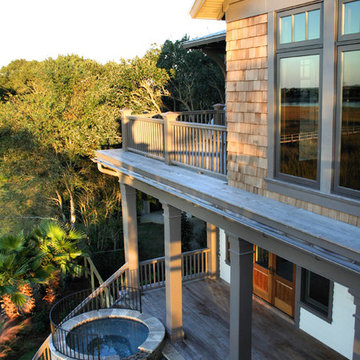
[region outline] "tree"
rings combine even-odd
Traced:
[[[0,294],[4,309],[9,318],[14,318],[20,315],[20,313],[30,313],[34,306],[34,300],[32,296],[32,290],[30,284],[39,283],[44,283],[53,270],[52,266],[43,266],[42,261],[44,255],[39,247],[35,245],[34,240],[30,237],[24,237],[22,233],[16,236],[11,235],[0,237]]]
[[[0,238],[0,295],[5,311],[9,318],[14,318],[22,314],[31,312],[35,305],[32,288],[33,284],[48,284],[53,278],[57,279],[60,273],[65,274],[69,273],[78,276],[81,272],[81,266],[75,261],[82,253],[79,247],[79,242],[85,236],[77,231],[65,227],[53,222],[45,222],[25,236],[22,233],[18,235],[5,235]],[[49,289],[53,292],[56,289]]]
[[[166,87],[169,77],[166,71],[157,66],[160,54],[160,49],[156,48],[150,48],[142,58],[136,57],[133,59],[121,59],[120,64],[112,63],[105,64],[107,81],[112,89],[110,99],[111,103],[121,110],[124,107],[132,109],[137,112],[161,112],[163,106],[162,101],[162,97],[168,94]]]
[[[81,223],[83,231],[91,230],[95,234],[104,234],[109,217],[113,216],[117,217],[120,210],[120,198],[118,184],[115,179],[104,181],[103,175],[98,172],[91,160],[94,150],[121,146],[121,135],[119,125],[121,108],[128,107],[141,111],[159,112],[162,106],[161,99],[166,93],[165,86],[168,76],[166,70],[157,68],[156,64],[160,53],[160,49],[151,49],[141,58],[102,65],[90,60],[83,59],[75,55],[64,56],[39,62],[15,61],[0,71],[0,202],[6,205],[0,209],[0,220],[7,224],[0,230],[0,234],[21,229],[28,230],[44,218],[58,219],[69,224]],[[104,231],[99,229],[104,224]]]
[[[164,69],[168,72],[170,79],[167,86],[169,96],[164,98],[164,103],[168,109],[175,111],[188,111],[204,109],[212,109],[212,105],[220,102],[224,104],[225,92],[224,88],[225,82],[222,72],[214,62],[199,50],[193,50],[185,49],[181,44],[189,38],[185,35],[182,39],[174,42],[166,40],[162,47],[157,66]]]

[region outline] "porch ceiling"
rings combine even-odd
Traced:
[[[228,232],[245,239],[309,269],[317,272],[346,285],[351,286],[358,281],[360,273],[360,228],[303,210],[277,201],[231,187],[223,180],[202,174],[177,166],[169,166],[162,162],[133,153],[117,149],[96,152],[95,162],[113,170],[112,175],[118,176],[121,181],[185,211],[224,229]]]

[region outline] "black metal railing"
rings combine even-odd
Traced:
[[[65,322],[76,316],[90,311],[111,308],[121,308],[142,311],[141,297],[141,293],[140,289],[126,286],[119,283],[116,278],[104,287],[93,292],[90,290],[81,291],[70,295],[57,302],[52,308],[50,312],[50,321],[53,344],[56,350],[65,355],[72,358],[82,360],[91,360],[100,359],[102,350],[101,343],[101,337],[97,334],[81,334],[74,330],[65,328]]]

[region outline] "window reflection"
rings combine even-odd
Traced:
[[[316,10],[308,12],[308,40],[311,40],[320,38],[320,10]]]
[[[281,25],[281,38],[280,42],[283,44],[286,43],[290,43],[292,40],[292,17],[290,16],[285,16],[287,17],[282,17],[280,21]]]
[[[294,17],[294,40],[295,42],[300,41],[304,41],[305,39],[306,32],[305,30],[306,26],[305,15],[305,11],[304,13],[296,14]]]
[[[341,128],[341,144],[340,167],[340,179],[339,184],[341,186],[357,190],[360,190],[360,103],[360,72],[359,68],[360,60],[360,51],[343,52],[342,75],[343,73],[342,90]]]
[[[350,34],[359,33],[360,31],[360,1],[352,1],[354,2],[349,2],[344,4],[344,19],[343,32],[345,35]]]
[[[309,179],[316,180],[317,176],[318,132],[319,102],[319,67],[320,55],[309,55],[300,57],[280,58],[280,172],[286,174]]]

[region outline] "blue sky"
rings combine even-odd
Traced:
[[[0,58],[0,66],[6,65],[13,60],[23,58],[30,60],[40,60],[50,57],[55,57],[59,54],[77,54],[86,58],[91,58],[103,63],[112,60],[116,61],[122,58],[131,58],[137,55],[141,57],[153,43],[162,44],[166,39],[175,40],[181,38],[186,32],[192,38],[225,29],[224,21],[206,20],[192,20],[189,13],[194,0],[86,0],[11,0],[2,2],[2,19],[0,26],[2,36]]]

